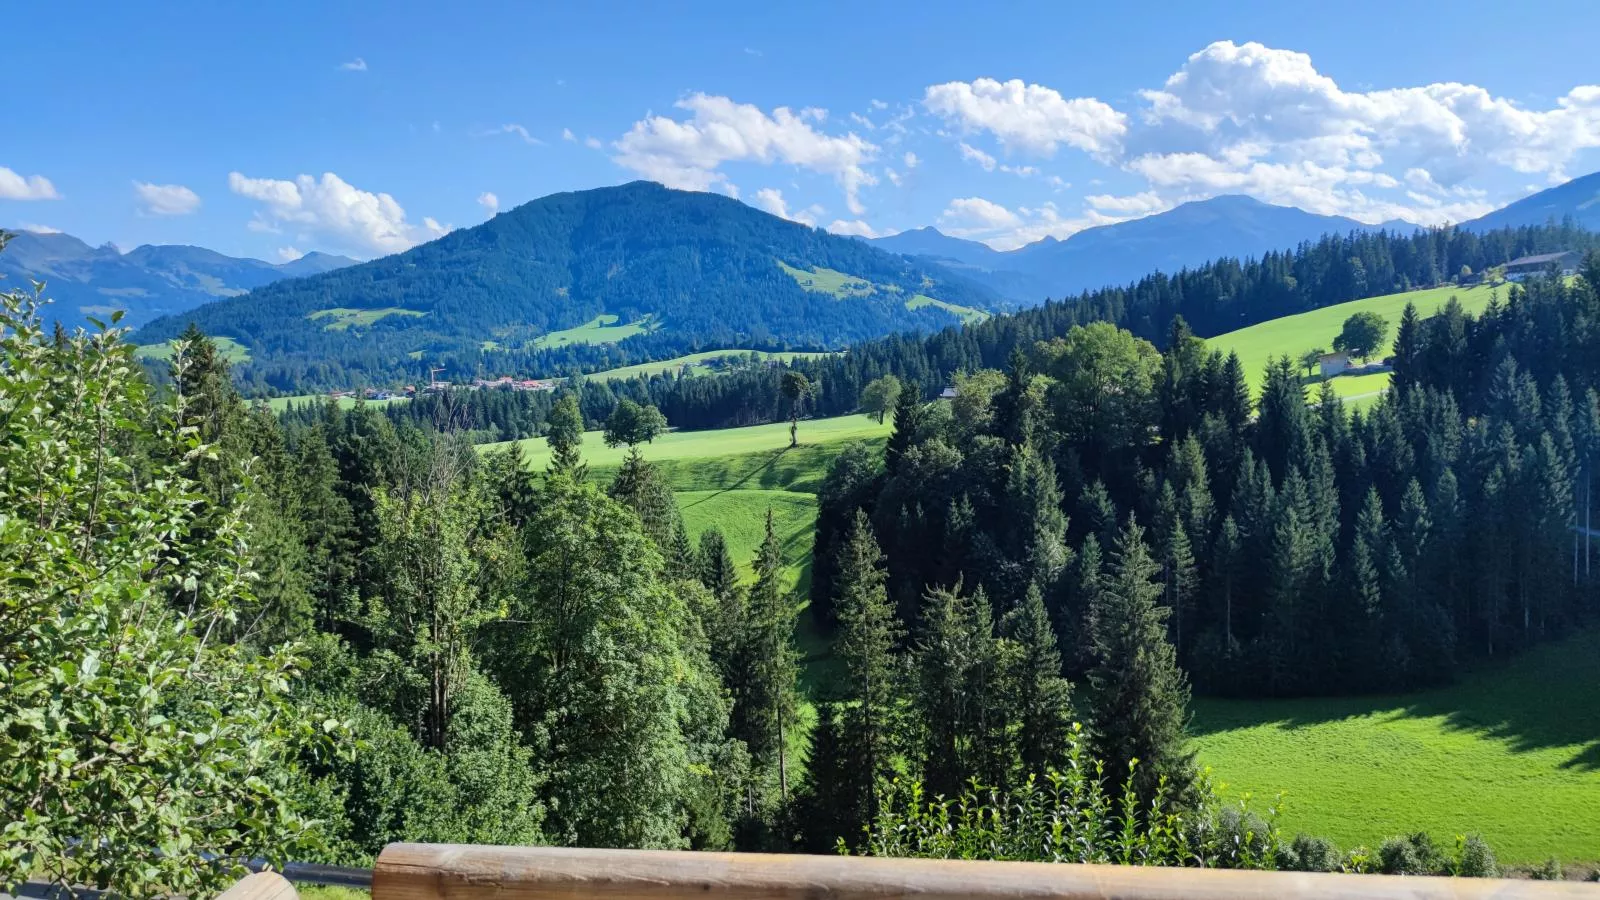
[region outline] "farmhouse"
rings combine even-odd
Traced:
[[[1350,360],[1348,354],[1344,352],[1323,353],[1318,358],[1319,374],[1324,378],[1332,377],[1343,373],[1350,368]]]
[[[1532,275],[1541,274],[1555,266],[1563,276],[1574,274],[1579,260],[1579,254],[1575,251],[1563,251],[1559,252],[1522,256],[1505,264],[1504,271],[1507,280],[1518,282]]]

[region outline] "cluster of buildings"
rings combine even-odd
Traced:
[[[560,380],[550,379],[515,379],[509,375],[493,379],[475,378],[469,385],[435,380],[419,388],[414,385],[408,385],[396,390],[369,387],[362,390],[337,390],[329,392],[328,396],[333,400],[358,399],[377,401],[414,398],[419,394],[441,393],[452,390],[465,389],[525,391],[554,391],[560,386]]]

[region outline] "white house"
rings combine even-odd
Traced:
[[[1318,364],[1321,377],[1328,378],[1341,374],[1350,368],[1350,360],[1348,354],[1344,352],[1324,353],[1318,357]]]

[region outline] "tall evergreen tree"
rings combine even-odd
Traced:
[[[899,693],[899,669],[894,652],[902,634],[886,589],[886,574],[882,567],[882,554],[865,513],[857,512],[850,534],[840,552],[837,570],[840,589],[838,609],[839,628],[835,648],[844,669],[844,700],[848,703],[843,730],[853,756],[851,781],[837,789],[851,799],[853,824],[863,825],[877,814],[877,782],[891,774],[897,734],[896,710]]]
[[[1093,750],[1106,763],[1109,782],[1119,790],[1132,773],[1133,787],[1142,802],[1148,803],[1164,778],[1171,794],[1183,798],[1193,781],[1194,771],[1186,733],[1189,688],[1167,635],[1167,611],[1158,604],[1161,593],[1159,569],[1146,544],[1143,530],[1131,518],[1119,537],[1111,573],[1104,581],[1093,626],[1094,668],[1090,671]]]
[[[583,441],[584,423],[576,394],[569,392],[564,394],[551,410],[546,419],[546,439],[551,451],[550,467],[552,471],[564,473],[580,481],[586,476],[586,468],[582,463],[579,449]]]
[[[1038,588],[1030,588],[1022,605],[1008,613],[1002,621],[1002,635],[1012,645],[1006,657],[1006,718],[1016,725],[1015,745],[1022,776],[1042,774],[1063,764],[1071,727],[1071,685],[1062,675],[1062,661],[1055,632]]]

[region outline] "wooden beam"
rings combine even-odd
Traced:
[[[281,875],[275,872],[255,872],[237,882],[217,898],[217,900],[299,900],[295,887]]]
[[[381,853],[374,870],[372,900],[673,900],[696,897],[760,900],[885,900],[899,897],[920,900],[1110,900],[1231,900],[1235,898],[1345,900],[1372,898],[1387,900],[1552,900],[1570,897],[1600,900],[1600,888],[1576,883],[1430,877],[1409,877],[1030,863],[786,855],[408,844],[391,844]]]

